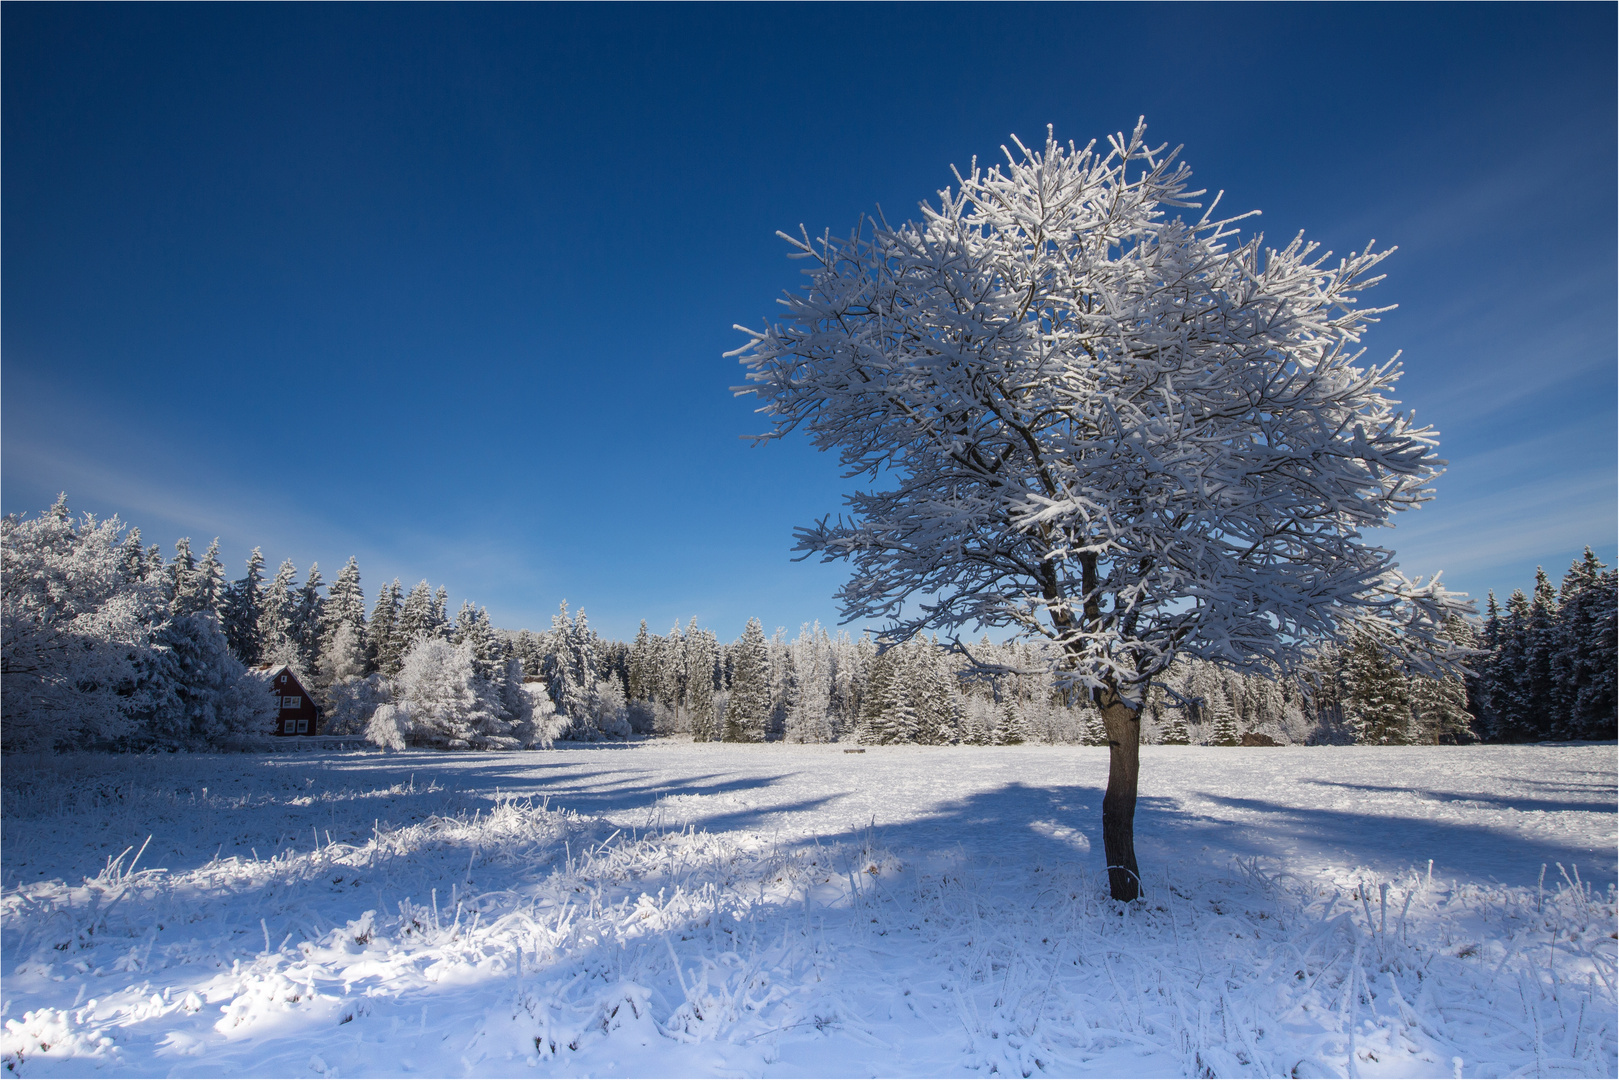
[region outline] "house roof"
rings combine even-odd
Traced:
[[[273,681],[275,677],[284,671],[292,677],[300,686],[304,686],[302,676],[288,664],[275,664],[273,665],[260,665],[248,669],[248,673],[267,682]]]

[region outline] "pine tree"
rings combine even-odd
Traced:
[[[420,642],[439,636],[437,632],[440,624],[435,609],[434,598],[427,580],[423,580],[414,586],[404,600],[396,631],[401,640],[403,652],[407,652]]]
[[[1160,741],[1167,745],[1189,745],[1191,740],[1187,727],[1184,707],[1171,707],[1171,718]]]
[[[595,740],[603,735],[596,706],[598,695],[594,636],[589,629],[585,613],[582,609],[576,618],[570,619],[565,600],[558,615],[554,616],[547,651],[545,675],[549,693],[559,715],[565,718],[567,726],[560,737],[567,739]]]
[[[1496,741],[1513,742],[1532,741],[1538,737],[1533,705],[1529,695],[1530,642],[1529,631],[1532,616],[1531,603],[1522,590],[1514,590],[1508,600],[1504,617],[1500,619],[1497,631],[1498,645],[1489,668],[1489,707],[1496,721],[1491,736]]]
[[[392,583],[380,590],[368,628],[368,651],[373,669],[391,678],[399,671],[407,647],[399,626],[402,615],[401,584],[396,577]]]
[[[1211,728],[1209,739],[1209,745],[1230,747],[1239,745],[1240,739],[1237,723],[1229,702],[1224,693],[1217,693],[1206,703]]]
[[[120,561],[123,580],[128,583],[145,582],[149,570],[146,551],[142,545],[141,530],[137,527],[131,527],[120,549]]]
[[[431,630],[435,637],[446,638],[449,631],[448,602],[448,595],[447,588],[441,584],[433,594]]]
[[[324,598],[321,593],[324,583],[316,562],[312,563],[304,585],[297,591],[291,623],[290,637],[296,648],[299,658],[299,669],[313,676],[318,674],[322,636]],[[324,685],[319,685],[316,689],[324,689]]]
[[[881,745],[895,742],[898,737],[898,726],[895,721],[901,691],[896,650],[888,649],[877,654],[870,663],[861,699],[861,708],[858,729],[858,742],[869,745]]]
[[[197,592],[199,600],[199,610],[213,613],[223,624],[225,599],[227,591],[224,568],[219,556],[219,540],[216,536],[210,543],[196,569]]]
[[[1413,741],[1436,744],[1456,744],[1475,741],[1466,682],[1462,676],[1453,674],[1438,677],[1422,674],[1413,674],[1408,677],[1413,718]],[[1460,617],[1452,616],[1446,622],[1447,639],[1464,649],[1477,648],[1477,640],[1471,628]]]
[[[168,598],[171,613],[175,615],[190,615],[202,610],[204,606],[196,573],[196,560],[190,548],[190,538],[182,538],[176,541],[174,558],[169,565],[164,590]]]
[[[783,736],[789,741],[821,743],[831,741],[834,736],[832,722],[834,683],[834,663],[832,647],[825,631],[817,624],[803,624],[799,637],[791,645],[795,681]]]
[[[260,549],[255,547],[249,556],[245,576],[234,583],[226,600],[225,631],[231,652],[245,665],[254,666],[264,663],[264,644],[260,629],[263,612],[263,557]]]
[[[1023,726],[1014,702],[1009,700],[1003,702],[996,715],[996,723],[990,734],[990,740],[993,745],[1017,745],[1024,742]]]
[[[724,723],[724,742],[762,742],[772,709],[770,686],[770,660],[767,643],[758,618],[750,618],[733,652],[733,670]]]
[[[693,741],[710,741],[718,734],[715,713],[715,678],[719,655],[718,643],[712,631],[697,629],[695,616],[686,635],[686,662],[687,698]]]
[[[1353,726],[1357,742],[1375,744],[1403,744],[1409,742],[1409,732],[1412,715],[1409,681],[1383,648],[1366,635],[1358,633],[1346,656],[1340,679],[1344,688],[1343,700],[1346,717]]]
[[[921,644],[913,677],[913,690],[916,696],[917,728],[917,741],[927,745],[946,745],[958,741],[961,718],[960,695],[959,688],[943,651],[935,640]]]
[[[262,643],[262,659],[273,665],[288,664],[296,668],[301,667],[302,657],[293,636],[297,602],[296,591],[296,568],[289,558],[283,562],[264,594],[263,606],[259,618],[259,637]]]
[[[642,619],[635,639],[631,647],[627,686],[627,693],[631,700],[649,700],[648,685],[651,680],[652,646],[646,620]]]
[[[367,625],[363,593],[357,559],[351,556],[329,588],[322,610],[321,635],[324,651],[342,626],[350,626],[357,632],[360,641],[364,642]]]
[[[1527,722],[1537,740],[1549,738],[1562,719],[1554,711],[1557,704],[1555,658],[1559,650],[1558,609],[1555,591],[1543,569],[1537,566],[1535,588],[1531,599],[1527,635],[1527,665],[1523,681]]]
[[[1558,722],[1552,737],[1564,739],[1612,739],[1615,734],[1616,627],[1616,580],[1587,546],[1582,560],[1573,563],[1562,584],[1559,608],[1558,643],[1554,664]]]
[[[655,700],[672,714],[675,729],[679,730],[685,726],[683,719],[686,691],[686,643],[677,620],[660,644],[655,679]]]
[[[525,677],[540,677],[543,672],[545,651],[543,637],[523,628],[518,634],[515,647]]]

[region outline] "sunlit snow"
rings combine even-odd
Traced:
[[[8,754],[4,779],[4,1067],[13,1075],[1112,1075],[1483,1076],[1615,1074],[1615,748],[1600,746],[1263,748],[1145,747],[1137,832],[1147,898],[1126,908],[1107,899],[1098,826],[1106,752],[1086,747],[935,748],[696,744],[658,741],[527,754],[327,753],[32,758]]]

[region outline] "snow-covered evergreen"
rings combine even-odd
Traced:
[[[764,740],[767,725],[773,710],[769,648],[758,618],[751,618],[746,625],[742,636],[732,653],[732,673],[723,724],[723,740],[729,742],[759,742]]]

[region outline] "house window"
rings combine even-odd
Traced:
[[[301,696],[283,696],[281,703],[281,707],[285,709],[295,709],[301,707]]]
[[[309,722],[307,718],[299,718],[297,721],[297,734],[307,734]]]
[[[293,734],[295,729],[293,719],[289,718],[284,722],[284,730],[286,734]]]

